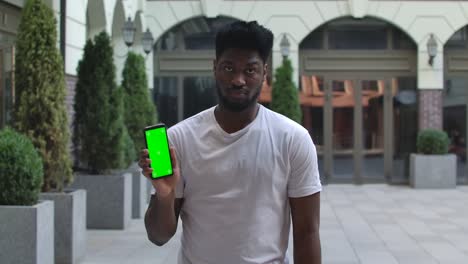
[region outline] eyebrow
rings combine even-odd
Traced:
[[[256,59],[252,59],[254,60],[248,62],[247,65],[251,66],[254,65],[260,65],[260,61]],[[221,64],[234,64],[234,62],[230,61],[225,60],[227,61],[222,61]]]

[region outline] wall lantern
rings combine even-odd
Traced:
[[[134,24],[130,17],[129,17],[127,21],[125,22],[123,27],[122,29],[123,37],[124,41],[127,46],[127,47],[131,47],[133,44],[135,36],[136,28],[134,25]]]
[[[142,39],[142,43],[143,49],[146,54],[148,54],[152,51],[154,42],[154,40],[153,36],[151,32],[148,27],[148,29],[144,33]]]
[[[286,35],[287,34],[284,34],[282,39],[280,43],[280,48],[281,54],[283,57],[283,59],[285,59],[289,56],[290,50],[290,43]]]
[[[429,39],[427,43],[427,50],[429,57],[429,65],[433,66],[434,58],[435,58],[437,54],[437,50],[438,46],[437,42],[433,34],[431,34]]]

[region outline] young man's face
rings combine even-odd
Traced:
[[[230,111],[239,112],[244,110],[256,103],[262,87],[263,82],[266,76],[267,65],[262,60],[257,51],[233,48],[225,50],[218,59],[214,61],[214,72],[219,100],[219,103]]]

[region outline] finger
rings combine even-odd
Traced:
[[[148,158],[149,157],[149,153],[148,149],[142,149],[140,153],[140,157],[144,158]]]
[[[151,160],[146,158],[141,158],[138,163],[139,167],[143,169],[145,169],[147,166],[148,168],[151,163]]]
[[[171,160],[172,162],[173,168],[178,168],[178,162],[175,148],[174,147],[170,147]]]
[[[152,169],[148,167],[144,169],[143,172],[144,176],[145,176],[150,179],[152,179],[151,174],[152,176],[153,169]]]

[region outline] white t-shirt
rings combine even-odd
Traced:
[[[241,130],[231,134],[226,133],[216,121],[213,107],[179,123],[168,130],[169,141],[176,149],[181,171],[181,180],[176,191],[176,198],[185,198],[180,215],[183,227],[179,264],[224,264],[271,263],[280,264],[287,263],[286,254],[290,229],[290,216],[289,197],[303,197],[322,191],[318,170],[316,150],[308,131],[295,122],[260,105],[259,111],[254,121]]]

